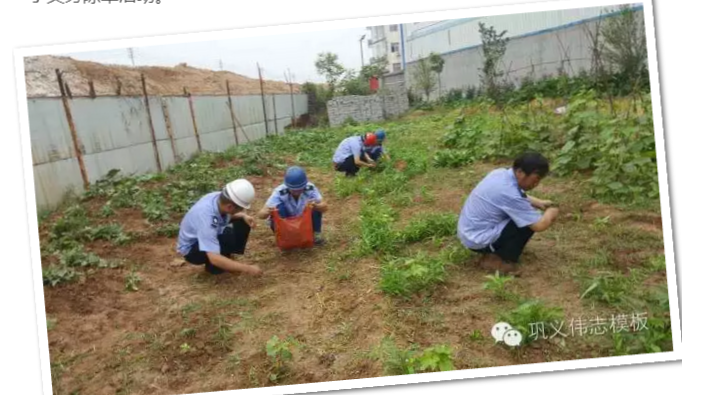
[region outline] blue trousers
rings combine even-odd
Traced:
[[[320,211],[312,210],[312,215],[313,231],[316,233],[320,233],[322,228],[322,221],[323,215]],[[295,216],[288,212],[285,206],[281,204],[278,208],[278,211],[281,218],[286,218]],[[271,219],[270,226],[274,232],[274,223]]]

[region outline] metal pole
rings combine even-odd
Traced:
[[[266,100],[264,94],[264,86],[261,69],[259,64],[257,62],[258,71],[259,75],[260,85],[262,100],[264,119],[266,136],[270,135],[269,134],[269,129],[267,113],[266,106]]]
[[[275,94],[272,95],[273,109],[274,120],[275,130],[275,135],[278,135],[279,133],[277,121],[278,117],[277,119],[276,103]]]
[[[188,98],[189,107],[193,125],[195,135],[198,147],[198,151],[201,153],[202,152],[202,148],[200,138],[198,131],[196,119],[194,110],[192,97],[191,92],[186,91],[188,90],[184,86],[184,91]]]
[[[170,119],[168,107],[164,97],[160,97],[161,106],[163,113],[164,118],[167,132],[170,139],[171,146],[173,153],[174,162],[176,165],[179,161],[179,156],[177,151]]]
[[[155,131],[152,119],[149,101],[148,94],[147,96],[146,82],[144,74],[141,74],[141,79],[146,109],[147,109],[148,121],[150,128],[151,136],[155,158],[158,172],[162,172],[162,168],[159,155],[159,152],[156,139]]]
[[[65,88],[67,86],[64,82],[61,73],[59,69],[55,69],[61,94],[63,106],[65,111],[65,114],[70,131],[75,155],[76,155],[83,183],[84,189],[87,190],[90,185],[85,165],[81,148],[81,144],[78,137]]]
[[[291,126],[294,127],[295,125],[295,109],[294,104],[293,87],[292,78],[290,74],[290,70],[288,68],[288,73],[286,79],[288,81],[290,90],[291,104]]]
[[[232,103],[230,88],[229,82],[227,79],[226,84],[228,99],[228,104],[232,121],[234,132],[235,141],[236,145],[239,145],[239,141],[238,138],[236,125],[234,111]]]

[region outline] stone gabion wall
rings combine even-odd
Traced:
[[[406,91],[387,91],[379,94],[367,96],[347,96],[337,97],[327,102],[327,108],[330,126],[338,126],[344,123],[346,119],[350,117],[355,121],[360,123],[382,121],[398,115],[408,110],[409,106],[408,99]]]

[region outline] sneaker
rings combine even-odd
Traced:
[[[314,237],[314,241],[315,245],[322,245],[326,242],[325,241],[321,235],[320,233],[315,233]]]

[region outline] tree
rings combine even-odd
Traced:
[[[370,64],[366,65],[362,68],[361,73],[362,77],[367,80],[373,77],[379,77],[385,74],[388,64],[388,60],[386,56],[381,57],[377,58],[372,58]]]
[[[445,61],[439,54],[435,53],[431,53],[428,58],[431,64],[431,68],[438,76],[438,88],[442,90],[441,76],[444,66]],[[439,96],[442,97],[442,93],[443,92],[439,91]]]
[[[325,77],[332,93],[334,92],[340,79],[346,70],[338,61],[338,57],[336,54],[329,52],[319,54],[315,63],[316,69],[319,74]]]
[[[366,95],[370,94],[370,88],[363,74],[363,72],[357,75],[356,71],[352,70],[348,70],[345,75],[340,84],[340,88],[339,90],[342,95]]]
[[[609,62],[618,71],[620,79],[630,82],[632,92],[638,91],[643,79],[648,80],[647,59],[647,51],[643,20],[639,14],[631,9],[629,5],[621,5],[619,15],[607,19],[602,29],[602,37],[605,45],[604,55]]]
[[[435,72],[433,69],[433,65],[429,57],[425,57],[418,60],[413,69],[414,86],[425,94],[427,102],[429,100],[430,94],[436,86]]]
[[[500,80],[504,73],[500,70],[500,65],[506,51],[506,46],[510,38],[505,38],[507,31],[505,30],[498,34],[493,26],[488,28],[483,23],[479,23],[479,31],[482,38],[482,47],[484,59],[481,78],[487,95],[500,107],[502,88]]]

